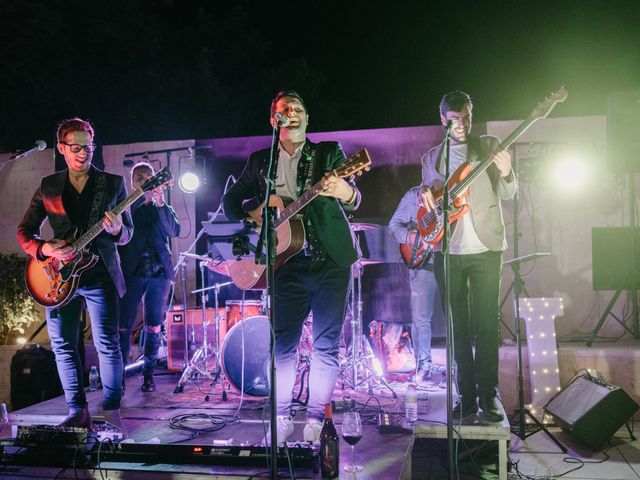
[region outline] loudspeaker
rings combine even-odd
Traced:
[[[180,310],[178,311],[170,311],[166,313],[165,326],[167,337],[167,365],[169,371],[181,371],[185,364],[185,325],[184,312]],[[187,330],[187,337],[190,349],[189,358],[191,358],[196,349],[202,346],[203,339],[202,316],[202,309],[198,308],[187,309],[187,316],[186,320]],[[207,332],[207,341],[210,346],[215,347],[215,308],[206,308]],[[226,333],[226,313],[224,308],[219,308],[221,331],[221,340]],[[192,327],[194,335],[192,339]]]
[[[592,258],[593,280],[593,290],[613,290],[624,289],[629,290],[640,289],[640,228],[622,227],[593,227],[592,232]]]
[[[640,129],[640,91],[617,93],[610,95],[608,99],[607,122],[607,154],[609,171],[616,173],[631,173],[640,171],[640,137],[638,133]]]
[[[577,378],[556,395],[545,407],[546,412],[553,416],[557,425],[579,442],[593,450],[598,450],[639,408],[635,401],[630,398],[621,388],[592,377],[588,375],[584,375]]]

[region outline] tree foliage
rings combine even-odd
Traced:
[[[17,334],[24,334],[25,330],[31,323],[39,320],[39,313],[36,305],[29,295],[24,280],[24,270],[26,263],[26,258],[13,254],[0,254],[0,297],[0,344],[6,344],[8,340]]]

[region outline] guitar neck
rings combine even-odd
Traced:
[[[83,249],[96,237],[104,230],[103,224],[104,216],[99,222],[95,224],[73,243],[72,245],[77,252]],[[111,211],[116,215],[120,215],[128,208],[139,198],[143,195],[144,192],[141,187],[135,190]]]
[[[277,227],[287,222],[305,206],[313,200],[321,189],[321,185],[322,179],[306,191],[297,199],[287,206],[281,213],[275,225]]]
[[[493,157],[498,153],[507,150],[515,141],[519,137],[540,117],[536,115],[531,114],[504,140],[500,142],[497,148],[492,151],[480,164],[474,167],[467,177],[456,185],[452,190],[451,193],[452,198],[456,198],[462,194],[480,174],[482,174],[493,162]]]

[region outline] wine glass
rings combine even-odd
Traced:
[[[343,469],[347,472],[358,472],[363,470],[362,465],[356,465],[354,459],[354,446],[362,438],[362,426],[359,414],[360,413],[353,411],[343,413],[342,424],[342,438],[351,446],[352,454],[352,458],[351,465],[346,465]]]

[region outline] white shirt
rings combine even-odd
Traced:
[[[275,182],[276,192],[278,196],[294,199],[298,198],[297,191],[297,178],[298,166],[304,144],[304,142],[294,151],[293,155],[289,155],[285,149],[280,144],[279,149],[278,162]]]
[[[477,234],[470,214],[466,214],[458,219],[452,232],[449,245],[449,252],[452,254],[475,254],[485,252],[489,250],[481,241]],[[453,173],[463,163],[467,161],[468,145],[465,143],[450,146],[450,172]],[[467,203],[465,198],[462,203]]]

